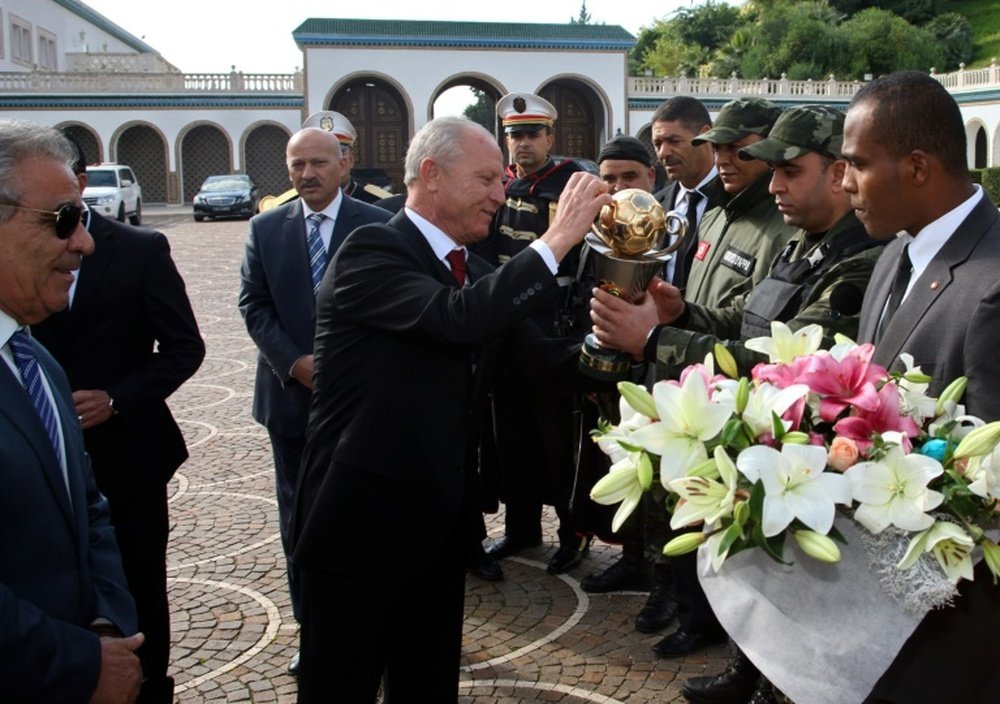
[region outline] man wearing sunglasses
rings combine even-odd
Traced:
[[[206,350],[181,277],[171,257],[169,243],[163,234],[110,220],[93,211],[87,211],[84,222],[95,242],[95,252],[84,260],[70,295],[70,306],[32,327],[32,332],[66,370],[98,487],[108,499],[129,588],[136,601],[140,628],[146,639],[138,653],[145,676],[138,701],[144,704],[172,704],[174,681],[168,674],[170,634],[166,578],[166,553],[168,534],[167,482],[189,455],[182,434],[165,400],[198,370]],[[78,149],[73,169],[82,192],[86,187],[86,162]]]
[[[67,306],[74,271],[94,248],[93,239],[80,224],[81,200],[78,184],[68,165],[73,155],[66,140],[56,131],[26,122],[0,120],[0,358],[0,496],[0,676],[4,700],[60,702],[130,702],[136,697],[142,676],[139,661],[134,652],[144,640],[136,631],[136,610],[126,584],[106,501],[95,484],[65,372],[26,329]]]

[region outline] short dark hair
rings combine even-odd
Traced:
[[[894,157],[901,158],[916,150],[921,150],[938,158],[949,174],[968,179],[967,146],[964,124],[958,105],[941,83],[929,75],[919,71],[901,71],[880,77],[864,86],[852,99],[848,109],[864,104],[871,106],[872,134]]]
[[[687,96],[675,96],[662,103],[657,109],[652,118],[651,123],[662,122],[679,122],[692,133],[699,133],[704,126],[711,127],[712,121],[708,111],[702,102],[697,99]]]

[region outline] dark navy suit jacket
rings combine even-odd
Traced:
[[[69,492],[58,460],[42,424],[22,384],[6,363],[0,362],[0,512],[0,679],[3,683],[0,700],[20,702],[87,702],[96,687],[101,663],[99,637],[87,628],[99,616],[110,620],[123,634],[130,635],[137,629],[134,601],[128,593],[106,501],[95,485],[65,373],[43,347],[34,342],[42,368],[52,389],[64,435]]]

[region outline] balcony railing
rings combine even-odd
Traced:
[[[217,74],[207,73],[165,73],[87,72],[61,73],[41,71],[0,73],[0,92],[21,93],[207,93],[229,92],[234,93],[259,93],[301,95],[304,89],[301,71],[289,74],[273,74],[233,72]]]
[[[952,93],[958,92],[980,90],[987,88],[1000,88],[1000,66],[994,57],[989,67],[978,69],[966,70],[963,63],[958,71],[945,74],[936,74],[932,67],[930,74],[945,86]]]
[[[783,76],[777,79],[739,79],[734,76],[729,78],[646,77],[633,77],[628,79],[628,98],[651,98],[660,99],[674,95],[686,95],[696,97],[709,97],[730,98],[738,96],[759,96],[771,99],[798,99],[814,97],[826,99],[835,98],[850,99],[864,84],[859,81],[836,81],[832,75],[826,81],[802,80],[790,80]]]

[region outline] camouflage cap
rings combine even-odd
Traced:
[[[766,139],[740,149],[739,155],[742,160],[758,159],[771,163],[787,163],[811,151],[835,158],[841,158],[841,151],[843,140],[843,131],[845,116],[843,112],[823,105],[805,105],[785,111],[778,119]]]
[[[781,113],[781,109],[769,101],[761,98],[751,97],[731,101],[723,106],[710,130],[692,139],[693,145],[709,142],[716,144],[731,144],[751,134],[766,135]]]

